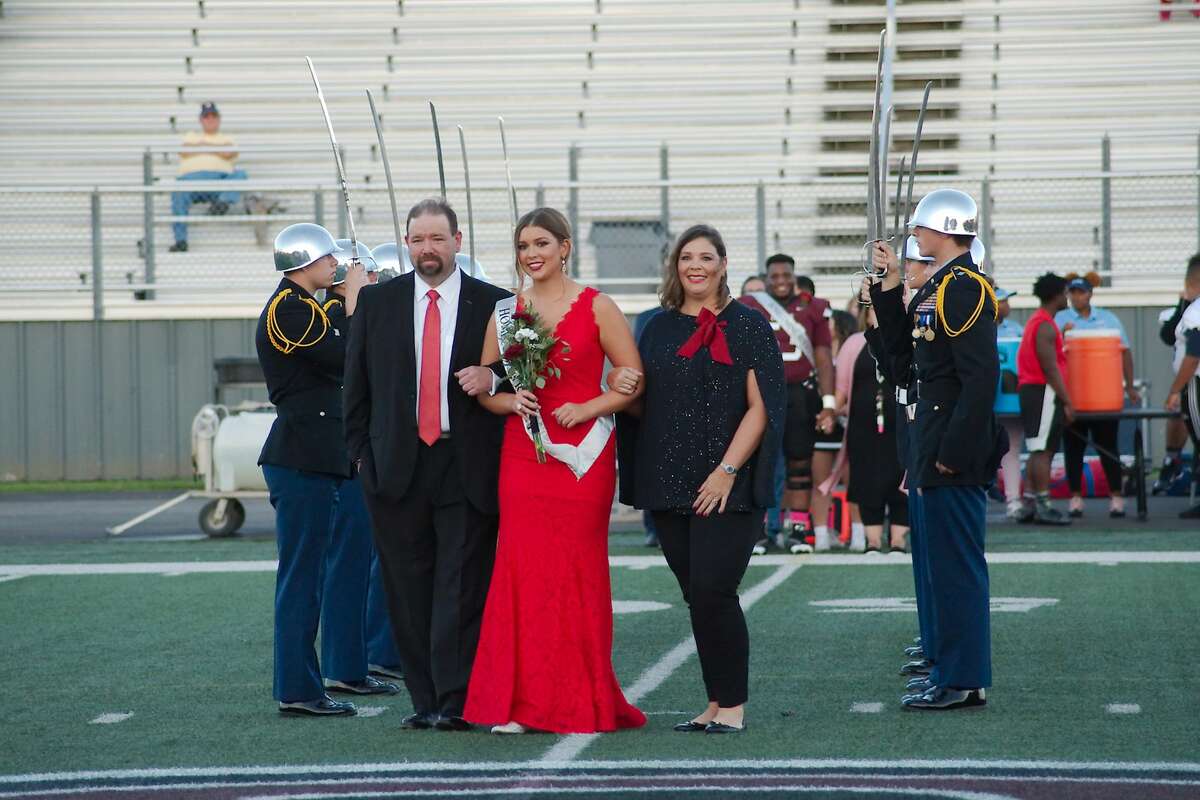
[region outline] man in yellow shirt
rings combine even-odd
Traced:
[[[215,103],[210,101],[202,104],[199,118],[203,132],[190,131],[185,135],[180,156],[180,165],[177,180],[245,180],[248,174],[235,166],[238,155],[232,138],[220,133],[221,118]],[[235,191],[184,191],[172,193],[172,215],[178,217],[187,216],[193,203],[210,203],[210,213],[221,215],[227,212],[230,206],[239,201],[240,193]],[[175,242],[170,251],[179,252],[188,250],[186,223],[174,222],[173,227]],[[215,147],[229,147],[226,151],[212,152]],[[189,152],[189,148],[198,148],[208,152]]]

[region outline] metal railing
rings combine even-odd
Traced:
[[[271,280],[269,247],[277,230],[295,221],[315,221],[342,235],[347,227],[335,182],[320,184],[249,180],[90,187],[6,187],[0,194],[0,295],[30,291],[91,292],[94,318],[103,318],[106,299],[119,291],[139,301],[243,294],[256,299],[264,278]],[[673,236],[695,221],[714,224],[727,240],[732,282],[757,272],[769,252],[787,251],[797,259],[797,268],[839,295],[848,292],[845,277],[859,265],[865,217],[865,181],[851,177],[738,181],[671,180],[667,151],[662,149],[658,180],[578,180],[578,153],[570,155],[571,180],[516,187],[521,210],[545,204],[564,209],[577,235],[571,266],[573,273],[616,294],[649,294],[657,282],[661,260]],[[1200,248],[1200,154],[1195,168],[1129,172],[1112,169],[1106,145],[1102,171],[918,178],[915,196],[942,184],[970,191],[981,202],[981,231],[989,250],[989,269],[1009,283],[1048,271],[1098,271],[1108,284],[1128,287],[1156,276],[1177,283],[1185,260]],[[512,261],[509,214],[504,184],[473,185],[477,256],[497,283],[507,283]],[[171,216],[169,194],[182,188],[199,192],[234,190],[269,198],[277,213],[207,215],[196,205],[188,217]],[[351,188],[359,237],[372,246],[393,238],[386,188],[365,183]],[[40,240],[60,243],[54,263],[33,262],[37,271],[30,275],[29,244]],[[169,226],[187,220],[190,248],[186,253],[168,252]],[[402,207],[435,192],[433,185],[407,183],[396,187]],[[467,207],[461,186],[449,186],[449,201],[461,211]],[[463,252],[471,250],[464,233]]]

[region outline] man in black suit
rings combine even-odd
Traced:
[[[403,721],[406,728],[468,730],[462,714],[493,562],[498,521],[497,483],[504,419],[487,411],[472,398],[481,391],[495,391],[498,380],[489,369],[479,366],[486,328],[496,303],[510,293],[464,274],[454,262],[462,240],[454,211],[443,200],[424,200],[409,211],[406,237],[415,271],[362,291],[352,323],[345,372],[345,425],[349,453],[361,476],[388,595],[391,617],[415,713]]]

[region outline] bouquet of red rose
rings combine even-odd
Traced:
[[[550,352],[559,341],[547,327],[531,305],[526,303],[523,308],[518,308],[507,321],[502,324],[500,335],[502,354],[510,381],[516,389],[532,390],[544,388],[548,377],[561,378],[561,370],[550,356]],[[539,463],[546,463],[546,458],[537,415],[526,419],[526,426],[530,433]],[[559,353],[565,355],[571,350],[565,341]]]

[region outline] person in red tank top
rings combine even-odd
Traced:
[[[480,396],[480,402],[491,412],[508,416],[501,449],[499,487],[500,517],[496,559],[464,712],[466,721],[490,725],[494,734],[520,734],[531,730],[564,733],[604,732],[643,726],[647,717],[625,699],[612,666],[613,617],[608,554],[609,519],[616,486],[616,461],[612,414],[640,399],[642,364],[634,337],[622,312],[610,298],[567,277],[566,268],[572,243],[569,222],[555,209],[539,208],[524,215],[515,230],[518,276],[517,309],[535,309],[558,341],[549,352],[557,369],[542,388]],[[482,364],[501,359],[494,314],[485,335]],[[541,462],[523,420],[536,417],[547,457]],[[614,366],[607,391],[599,392],[606,357]],[[526,276],[533,286],[523,291]]]
[[[1071,522],[1062,512],[1051,507],[1049,501],[1050,462],[1060,443],[1064,425],[1073,421],[1074,415],[1065,384],[1066,364],[1062,335],[1054,319],[1054,314],[1067,306],[1066,279],[1047,272],[1034,283],[1033,292],[1042,303],[1026,323],[1017,356],[1019,401],[1027,448],[1030,453],[1026,468],[1026,490],[1024,506],[1016,516],[1018,521],[1054,525],[1067,525]]]

